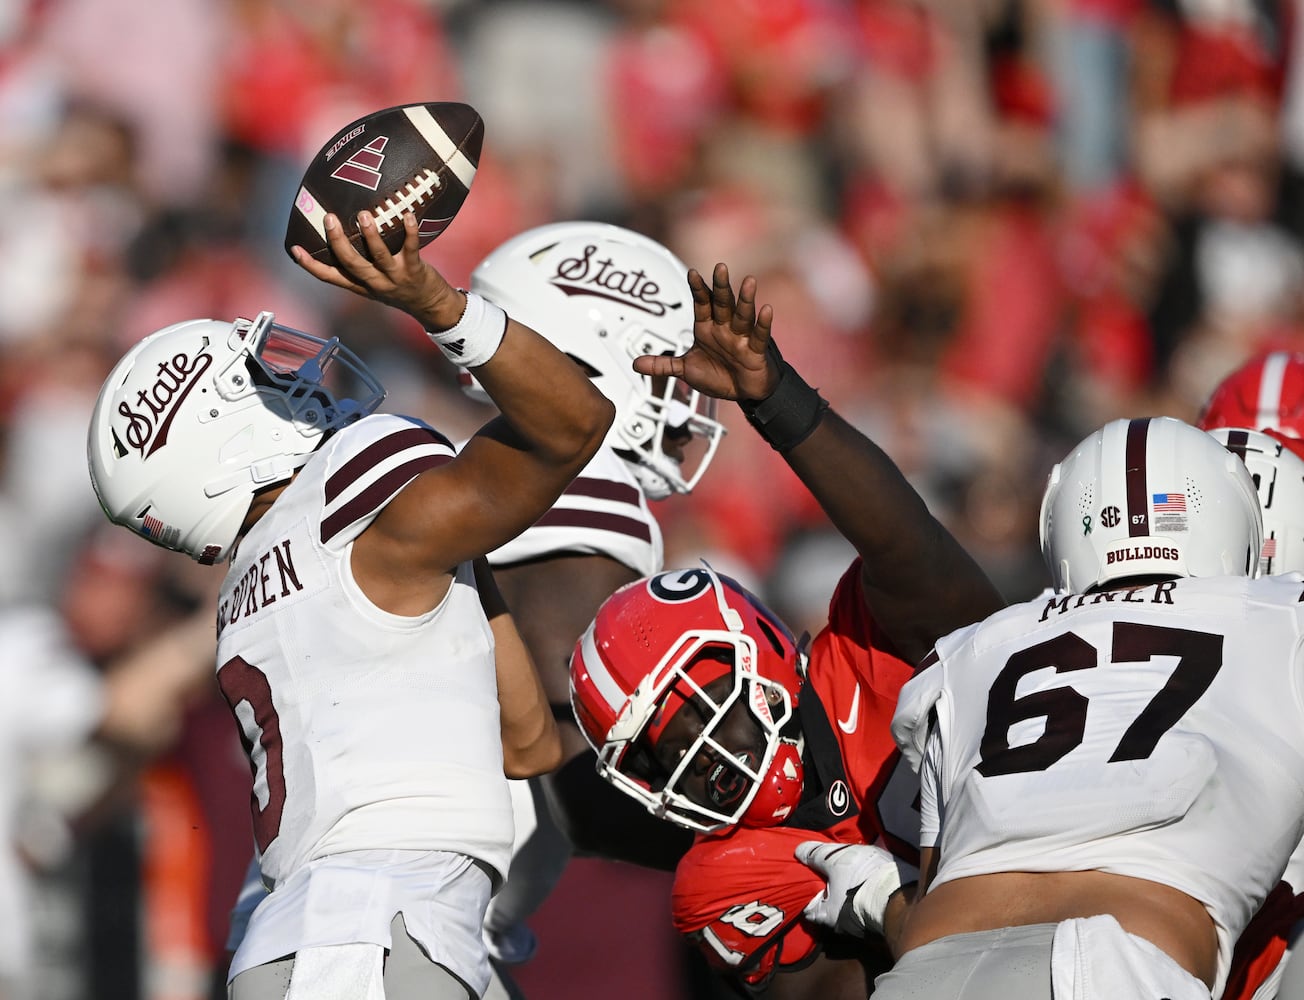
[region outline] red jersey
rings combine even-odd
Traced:
[[[804,920],[801,910],[826,887],[823,878],[796,859],[793,851],[802,840],[821,839],[846,843],[878,843],[912,864],[918,864],[918,779],[898,751],[889,729],[900,689],[913,674],[913,666],[902,660],[869,615],[861,582],[859,558],[843,575],[831,600],[829,621],[811,645],[807,682],[799,693],[797,710],[805,737],[803,801],[782,826],[764,829],[735,828],[724,834],[700,835],[676,868],[672,899],[675,928],[700,944],[710,964],[756,986],[781,969],[801,966],[818,955],[820,929]]]
[[[1231,968],[1222,996],[1224,1000],[1251,1000],[1269,983],[1273,984],[1267,995],[1272,995],[1280,978],[1280,966],[1286,957],[1295,925],[1304,919],[1304,893],[1296,894],[1288,881],[1281,881],[1270,893],[1238,939],[1233,953]]]

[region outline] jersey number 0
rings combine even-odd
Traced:
[[[255,839],[260,853],[264,853],[279,833],[286,797],[283,751],[279,717],[274,706],[270,684],[264,672],[239,657],[235,657],[223,665],[217,673],[219,687],[235,718],[246,753],[249,757],[255,786],[251,794],[251,806]],[[261,745],[267,795],[266,804],[258,802],[255,740]],[[243,702],[252,713],[252,725],[247,725],[238,709]]]

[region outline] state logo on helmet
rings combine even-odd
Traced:
[[[598,769],[604,778],[659,816],[701,833],[736,825],[759,827],[780,824],[797,805],[803,784],[802,741],[794,713],[805,672],[805,647],[752,593],[709,567],[668,571],[627,584],[606,600],[574,649],[570,669],[572,704],[580,727],[598,755]]]
[[[256,492],[290,479],[331,432],[375,410],[384,397],[384,389],[363,363],[335,339],[325,340],[276,324],[272,312],[262,312],[252,321],[193,320],[171,325],[141,340],[116,365],[101,388],[92,413],[87,445],[90,476],[99,502],[109,519],[165,548],[186,553],[205,565],[222,561],[229,555]],[[343,387],[358,397],[344,398]]]
[[[1304,459],[1304,352],[1271,351],[1259,354],[1225,377],[1208,398],[1197,421],[1197,426],[1205,431],[1220,428],[1245,428],[1269,433],[1283,441],[1293,452]]]
[[[470,287],[543,336],[578,363],[618,410],[606,441],[626,462],[650,500],[692,491],[710,465],[725,429],[716,418],[716,401],[697,392],[678,379],[646,376],[633,370],[632,361],[641,355],[682,354],[693,344],[693,306],[684,264],[660,243],[622,227],[597,222],[563,222],[537,227],[510,239],[489,254],[472,272]],[[475,399],[489,401],[469,370],[458,373],[463,390]]]
[[[1052,470],[1042,502],[1040,524],[1042,551],[1057,591],[1079,593],[1119,579],[1152,577],[1257,576],[1264,531],[1258,495],[1246,465],[1208,434],[1172,417],[1115,420],[1086,438]]]

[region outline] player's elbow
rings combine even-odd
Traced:
[[[589,462],[601,446],[614,420],[615,405],[590,385],[589,399],[579,408],[569,433],[558,439],[558,457],[566,463],[581,468]]]
[[[605,439],[608,432],[613,425],[616,413],[616,408],[613,401],[602,395],[597,410],[596,426],[588,444],[590,451],[590,458],[595,453]]]
[[[504,745],[504,773],[507,778],[519,780],[538,776],[555,770],[562,762],[562,744],[555,725],[549,727],[535,739],[525,744]]]
[[[572,405],[570,418],[563,427],[550,434],[546,443],[553,463],[580,470],[597,454],[615,417],[615,405],[600,392],[585,383],[584,400],[575,400]]]

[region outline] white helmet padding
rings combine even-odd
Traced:
[[[1195,577],[1223,575],[1258,576],[1264,526],[1255,485],[1244,463],[1208,434],[1172,417],[1114,420],[1085,439],[1051,471],[1041,508],[1040,531],[1043,553],[1056,590],[1079,593],[1116,580],[1146,576]]]

